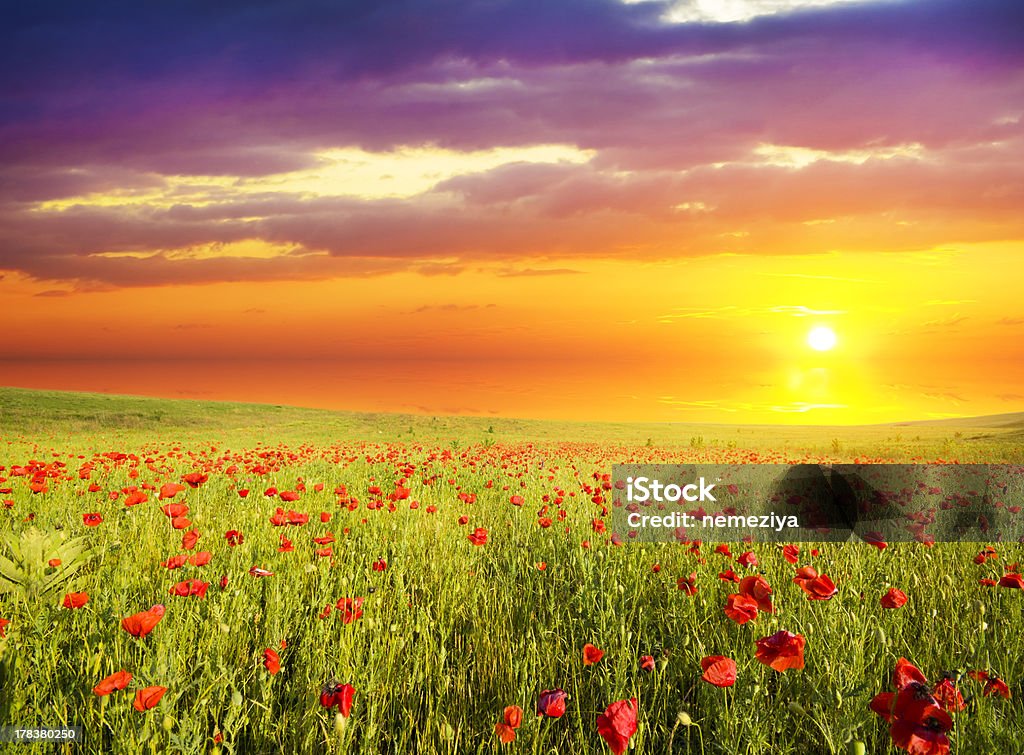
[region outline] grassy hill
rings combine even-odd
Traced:
[[[785,448],[842,456],[858,455],[986,460],[1003,455],[1007,447],[1020,454],[1024,413],[935,421],[840,427],[654,423],[577,422],[460,416],[439,416],[333,411],[289,406],[157,398],[90,393],[47,391],[0,387],[0,438],[44,443],[106,445],[115,442],[203,442],[213,440],[241,444],[355,441],[454,444],[463,446],[501,442],[561,442],[725,448]]]

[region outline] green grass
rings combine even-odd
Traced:
[[[250,447],[260,443],[325,443],[355,441],[412,444],[421,443],[444,444],[460,448],[498,443],[572,443],[691,449],[695,451],[750,449],[783,452],[793,455],[815,454],[850,460],[860,457],[898,461],[945,458],[984,463],[1024,460],[1024,413],[948,420],[856,426],[792,426],[655,423],[578,422],[458,416],[438,416],[334,411],[286,406],[36,390],[0,387],[0,434],[7,439],[64,445],[72,440],[76,448],[95,450],[118,444],[136,445],[159,440],[200,443],[210,440],[239,447]]]
[[[1017,753],[1024,731],[1019,695],[1024,656],[1021,591],[978,585],[1024,555],[1021,544],[998,544],[999,559],[974,565],[979,544],[894,544],[882,551],[866,545],[824,544],[816,557],[803,545],[800,560],[833,577],[840,593],[829,601],[809,602],[792,579],[794,569],[773,544],[751,545],[761,564],[749,570],[710,549],[658,544],[613,545],[593,527],[603,504],[592,502],[594,477],[620,461],[795,461],[820,459],[1021,461],[1013,425],[982,419],[975,424],[783,429],[676,425],[618,425],[337,413],[303,409],[0,389],[0,463],[11,508],[0,507],[0,536],[28,543],[34,531],[83,540],[98,552],[58,590],[16,588],[0,595],[0,617],[11,620],[0,646],[0,725],[83,725],[87,739],[78,752],[177,752],[606,753],[594,719],[614,700],[637,697],[640,727],[633,740],[634,753],[845,753],[848,741],[864,741],[868,752],[889,752],[887,725],[866,707],[874,694],[889,690],[893,663],[906,656],[934,682],[944,673],[991,668],[1009,683],[1014,698],[982,697],[979,683],[960,678],[969,707],[954,716],[953,749],[961,753]],[[182,551],[181,537],[150,490],[148,501],[129,508],[109,493],[145,483],[157,486],[201,469],[208,481],[178,494],[212,562],[169,571],[160,562]],[[721,610],[734,587],[716,576],[728,567],[769,579],[778,611],[738,627]],[[755,640],[781,628],[806,636],[806,668],[778,673],[754,660]],[[355,705],[343,728],[318,704],[319,687],[332,678],[356,686]],[[738,683],[723,691],[700,680],[700,658],[725,654],[738,662]],[[133,639],[119,627],[120,619],[159,602],[167,613],[148,638]],[[533,716],[538,693],[558,686],[570,695],[567,715],[556,721]],[[493,730],[507,704],[526,710],[515,743],[500,746]],[[319,614],[326,604],[364,596],[363,617],[349,624]],[[52,464],[44,492],[32,493],[28,478],[10,472],[33,459]],[[91,687],[120,668],[135,675],[127,690],[98,699]],[[151,684],[169,688],[157,707],[142,714],[132,708],[135,690]],[[194,577],[211,583],[205,599],[167,595],[171,584]],[[310,514],[307,525],[275,528],[268,521],[278,506]],[[910,601],[899,610],[882,610],[878,601],[891,585],[906,591]],[[272,677],[262,667],[262,652],[281,643],[282,672]],[[89,592],[89,603],[76,611],[59,607],[66,590]],[[389,511],[387,496],[408,471],[410,495]],[[584,667],[581,650],[588,641],[606,651],[600,664]],[[313,536],[335,535],[331,557],[317,557]],[[264,496],[264,489],[295,490],[306,485],[295,503]],[[696,571],[699,592],[688,597],[675,580]],[[476,548],[466,537],[475,526],[489,530],[488,544]],[[359,500],[354,511],[339,503],[341,484]],[[231,548],[223,537],[229,528],[244,532],[244,543]],[[538,527],[538,511],[547,503],[554,525]],[[368,508],[374,485],[382,488],[383,508]],[[103,524],[86,528],[82,514],[99,511]],[[276,572],[263,580],[247,574],[254,564]],[[639,669],[643,654],[658,659],[653,673]],[[278,553],[281,534],[293,540],[294,552]],[[378,557],[388,561],[386,572],[371,569]],[[525,497],[524,507],[510,505],[513,493]],[[78,473],[91,460],[89,480]]]

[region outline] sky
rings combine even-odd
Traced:
[[[0,385],[252,401],[360,410],[585,420],[853,424],[999,413],[1024,410],[1024,48],[1024,6],[1015,0],[685,0],[678,2],[599,0],[267,0],[263,2],[131,2],[22,4],[4,11],[0,56]],[[816,326],[832,329],[836,347],[816,352],[806,338]]]

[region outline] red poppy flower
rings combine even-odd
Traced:
[[[384,572],[387,568],[387,562],[382,558],[378,558],[372,565],[373,571],[378,572]]]
[[[131,616],[124,618],[121,623],[123,629],[136,638],[142,638],[148,635],[162,618],[165,612],[165,607],[159,604],[153,606],[149,610],[137,613]]]
[[[993,676],[989,676],[985,684],[983,692],[983,696],[987,697],[994,694],[1007,699],[1011,699],[1011,692],[1007,684],[1003,680],[998,677]]]
[[[182,550],[191,550],[195,548],[200,537],[200,533],[196,530],[191,530],[188,532],[184,533],[182,540]]]
[[[212,557],[212,553],[207,551],[203,551],[192,555],[188,559],[188,563],[195,566],[202,566],[208,564]]]
[[[362,606],[365,600],[361,597],[351,598],[347,597],[338,600],[336,606],[337,611],[341,614],[342,619],[345,624],[350,624],[363,616]]]
[[[151,686],[137,691],[133,706],[138,711],[143,712],[156,706],[167,690],[167,687],[157,686]]]
[[[559,718],[563,716],[566,711],[566,702],[568,697],[564,690],[559,688],[552,690],[543,690],[538,699],[537,710],[537,715],[541,715],[552,718]]]
[[[740,594],[730,594],[727,598],[727,603],[723,610],[726,616],[738,624],[742,625],[756,618],[758,611],[758,605],[756,600],[748,596]]]
[[[584,666],[588,666],[596,664],[603,658],[604,651],[590,643],[586,643],[583,648],[583,660]]]
[[[272,576],[274,575],[274,572],[264,569],[254,565],[247,571],[250,575],[258,578],[262,578]],[[222,581],[226,581],[226,579],[222,579]]]
[[[189,507],[182,503],[171,503],[163,505],[161,508],[162,513],[169,518],[176,518],[185,516],[189,512]]]
[[[64,596],[62,606],[67,609],[77,609],[82,607],[87,604],[89,597],[86,592],[77,592],[73,593],[68,593]]]
[[[242,533],[236,530],[230,530],[225,533],[225,538],[230,546],[234,547],[244,542],[244,537]]]
[[[998,586],[1006,588],[1024,589],[1024,576],[1018,573],[1010,572],[1005,574],[999,579]]]
[[[808,566],[799,567],[796,571],[795,576],[793,581],[798,584],[804,581],[816,579],[819,575],[817,571],[814,567],[808,565]]]
[[[187,529],[192,526],[192,522],[186,517],[175,517],[171,522],[173,529],[180,530]]]
[[[797,563],[799,554],[799,549],[796,545],[788,544],[782,548],[782,553],[785,560],[789,563],[794,565]]]
[[[60,566],[62,562],[60,558],[51,558],[46,564],[51,568],[56,568]]]
[[[264,666],[270,675],[276,675],[280,670],[280,658],[277,652],[270,648],[266,648],[263,652],[264,660]]]
[[[355,689],[351,684],[340,685],[335,683],[329,683],[322,688],[320,696],[320,704],[327,709],[337,706],[339,713],[344,717],[349,717],[353,701]]]
[[[754,575],[743,578],[740,582],[739,593],[756,601],[758,610],[767,613],[774,613],[772,598],[773,591],[770,585],[765,578],[759,575]]]
[[[949,675],[945,675],[933,688],[931,694],[945,711],[952,713],[958,712],[966,708],[966,703],[962,694],[956,684],[954,679]]]
[[[872,698],[869,708],[890,723],[890,735],[894,746],[919,755],[944,755],[949,752],[949,741],[945,734],[952,728],[952,721],[948,713],[930,692],[924,676],[918,668],[904,658],[899,658],[892,680],[898,691],[881,693]],[[957,709],[964,702],[952,684],[946,689],[941,681],[936,688]]]
[[[128,507],[135,506],[148,501],[148,496],[144,493],[140,491],[133,491],[126,495],[124,501],[125,506]]]
[[[641,657],[640,662],[641,669],[647,671],[653,671],[655,668],[655,661],[652,655],[646,655]]]
[[[927,680],[923,673],[912,663],[905,658],[901,657],[897,661],[894,669],[892,681],[893,685],[898,691],[906,688],[913,684],[927,685]]]
[[[880,603],[883,608],[890,609],[894,609],[902,607],[908,600],[907,595],[897,588],[890,588],[888,592],[881,598]]]
[[[831,578],[823,574],[822,575],[809,578],[799,576],[793,579],[801,588],[806,593],[809,600],[829,600],[839,592]],[[804,567],[812,571],[810,567]]]
[[[502,722],[498,722],[495,726],[495,733],[501,743],[506,744],[513,742],[516,737],[516,732],[512,727]]]
[[[804,655],[805,639],[803,635],[794,634],[784,630],[781,630],[773,635],[757,640],[757,649],[755,657],[760,662],[779,672],[789,669],[799,670],[804,668]]]
[[[468,535],[468,538],[474,546],[481,546],[487,543],[488,535],[488,531],[482,527],[477,527],[473,532]]]
[[[503,714],[504,723],[513,729],[519,728],[521,724],[523,715],[523,710],[519,706],[513,705],[505,707]]]
[[[166,483],[161,486],[159,494],[159,499],[163,500],[172,498],[186,489],[185,486],[178,483]]]
[[[628,748],[630,739],[638,729],[637,716],[637,701],[635,697],[629,700],[622,700],[611,703],[602,714],[597,717],[597,731],[615,755],[622,755]]]
[[[93,689],[93,693],[97,696],[104,696],[118,690],[124,690],[133,678],[132,674],[122,670],[103,678]]]
[[[757,566],[759,562],[755,554],[750,551],[746,551],[739,556],[736,560],[741,566],[748,567],[752,567]]]
[[[184,565],[188,560],[188,556],[184,554],[180,554],[169,558],[161,563],[161,565],[170,570],[178,569]]]
[[[88,513],[83,515],[83,522],[85,526],[94,527],[102,523],[103,519],[99,513]]]
[[[685,577],[680,577],[677,581],[677,588],[685,593],[689,596],[693,596],[697,593],[698,589],[696,585],[697,577],[696,571]]]
[[[701,665],[703,671],[702,679],[711,684],[722,688],[733,686],[737,677],[737,667],[735,661],[727,657],[715,655],[702,658]]]
[[[192,488],[196,488],[201,484],[208,480],[208,475],[202,473],[195,472],[184,475],[182,479]]]
[[[909,753],[927,755],[945,755],[949,753],[950,743],[945,733],[952,728],[952,722],[947,713],[938,708],[934,708],[924,724],[916,724],[900,719],[893,721],[890,730],[891,738],[894,746],[904,749]]]
[[[887,547],[887,543],[881,533],[873,531],[865,534],[863,538],[864,542],[874,546],[879,550],[883,550]]]
[[[169,591],[169,594],[182,597],[191,596],[196,596],[203,599],[210,584],[197,579],[190,579],[185,581],[179,582],[172,586]]]
[[[6,638],[6,627],[11,623],[10,620],[0,618],[0,639]]]

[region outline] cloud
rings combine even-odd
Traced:
[[[742,23],[672,22],[673,3],[602,0],[475,0],[314,3],[207,4],[187,2],[25,5],[8,13],[0,38],[0,221],[0,267],[46,280],[87,280],[119,286],[367,275],[408,269],[424,274],[455,274],[478,262],[497,263],[510,271],[571,270],[574,257],[660,259],[708,254],[814,253],[847,249],[914,249],[1024,236],[1023,123],[1008,103],[1024,101],[1024,51],[1013,31],[1024,23],[1023,6],[1010,0],[869,2],[781,11],[773,4],[753,4],[774,11]],[[254,239],[310,256],[299,259],[177,259],[192,247],[236,244]],[[401,196],[388,196],[387,185],[403,182],[401,151],[412,146],[424,161],[448,159],[449,170],[420,170]],[[537,156],[539,145],[552,145],[573,159]],[[375,196],[358,196],[360,183],[372,173]],[[381,156],[377,174],[356,162]],[[472,154],[503,155],[484,164]]]
[[[713,309],[691,308],[680,308],[675,312],[659,316],[659,322],[667,323],[680,319],[725,319],[749,317],[753,316],[760,317],[767,315],[787,315],[796,317],[825,316],[841,315],[846,314],[846,310],[822,310],[814,309],[801,305],[781,305],[765,307],[741,307],[734,305],[727,305]]]
[[[958,325],[969,319],[968,317],[956,314],[949,317],[926,321],[924,324],[925,327],[934,329],[953,328]]]
[[[558,276],[582,274],[583,271],[566,268],[533,268],[513,269],[507,268],[501,270],[497,273],[498,277],[535,277]]]
[[[406,312],[408,314],[417,314],[427,312],[461,313],[484,309],[492,309],[498,305],[492,303],[484,305],[475,304],[465,305],[450,303],[446,304],[432,305],[423,305]]]

